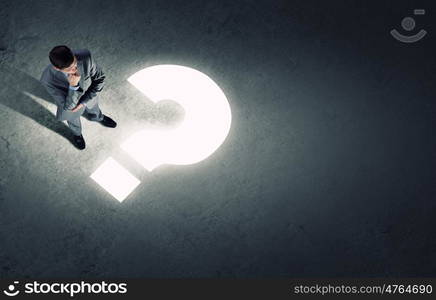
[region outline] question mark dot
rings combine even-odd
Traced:
[[[120,202],[121,202],[139,185],[140,181],[128,171],[121,165],[110,156],[105,162],[98,167],[98,168],[90,177]]]

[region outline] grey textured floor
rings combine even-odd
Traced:
[[[28,277],[175,277],[436,276],[436,188],[435,81],[435,7],[432,2],[408,1],[303,1],[1,1],[0,31],[0,277],[5,278]],[[206,73],[218,83],[229,99],[233,116],[232,128],[226,141],[209,159],[191,166],[163,166],[149,174],[119,150],[119,145],[135,130],[155,126],[175,126],[183,117],[179,108],[171,102],[155,105],[146,101],[125,79],[144,67],[162,63],[186,65]],[[68,129],[53,119],[54,106],[37,80],[48,61],[47,52],[56,44],[66,44],[73,48],[88,48],[107,74],[107,85],[101,94],[102,110],[118,121],[119,127],[113,130],[83,120],[87,149],[81,153],[68,142]],[[88,176],[109,156],[114,156],[143,182],[122,205],[98,187]],[[417,27],[428,29],[429,35],[417,44],[407,45],[394,40],[388,33],[416,8],[426,8],[428,15],[417,18]]]

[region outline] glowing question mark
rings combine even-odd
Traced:
[[[184,120],[180,126],[173,130],[145,129],[135,133],[121,144],[121,148],[145,168],[150,171],[163,164],[187,165],[196,163],[205,159],[213,153],[225,140],[230,129],[231,121],[231,112],[228,100],[222,91],[214,81],[206,75],[192,68],[176,65],[158,65],[143,69],[129,77],[128,81],[151,100],[156,103],[163,100],[173,100],[183,107],[185,114]],[[121,202],[127,197],[140,182],[112,158],[108,158],[91,176],[99,184]],[[118,174],[117,179],[109,174]]]

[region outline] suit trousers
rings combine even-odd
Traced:
[[[103,120],[103,115],[99,107],[98,103],[98,99],[93,99],[84,106],[79,111],[75,112],[68,111],[68,113],[64,114],[66,120],[69,127],[73,133],[73,134],[77,136],[82,134],[82,129],[81,122],[80,118],[82,115],[91,121],[96,121],[98,122]]]

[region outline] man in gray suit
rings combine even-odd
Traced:
[[[85,141],[82,135],[82,130],[80,118],[82,114],[92,121],[96,121],[107,127],[115,128],[117,123],[107,116],[103,115],[99,107],[97,94],[103,89],[105,76],[102,70],[91,56],[91,53],[87,49],[72,51],[66,46],[55,46],[50,52],[49,57],[51,64],[45,68],[40,80],[48,92],[55,100],[57,107],[56,118],[60,121],[66,120],[74,135],[73,141],[77,147],[81,150],[85,148]]]

